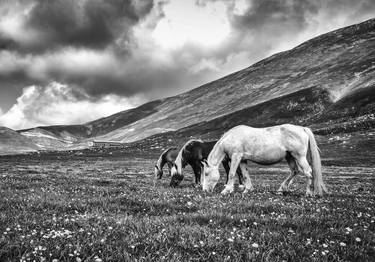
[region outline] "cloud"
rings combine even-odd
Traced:
[[[113,95],[109,95],[103,96],[99,99],[93,100],[84,92],[56,82],[53,82],[44,87],[38,86],[31,86],[24,88],[21,96],[17,98],[17,103],[5,113],[0,116],[0,124],[15,129],[22,129],[44,125],[77,124],[88,122],[104,116],[110,115],[115,113],[132,107],[134,102],[139,103],[138,101]]]
[[[49,88],[51,82],[56,82],[70,89],[70,94],[77,100],[67,100],[82,105],[83,101],[100,101],[109,96],[118,99],[131,98],[133,106],[138,102],[177,94],[246,67],[276,52],[287,50],[315,36],[332,30],[375,17],[375,2],[371,0],[287,0],[198,0],[194,1],[166,0],[58,0],[51,1],[36,0],[0,1],[0,102],[3,93],[15,88],[21,93],[23,87],[36,86],[34,94]],[[46,121],[33,115],[25,115],[21,108],[26,102],[20,103],[13,94],[19,118],[30,117],[35,124],[52,123],[46,114]],[[84,121],[86,114],[83,109],[80,121]]]
[[[149,13],[153,6],[153,1],[149,0],[94,0],[90,1],[84,0],[56,0],[52,1],[36,0],[31,1],[14,1],[14,3],[6,1],[0,4],[3,16],[0,20],[0,26],[2,33],[0,37],[3,47],[10,49],[15,49],[20,52],[44,52],[47,50],[59,48],[63,46],[79,47],[84,47],[96,49],[103,49],[108,46],[114,44],[116,40],[127,41],[131,36],[131,27]]]

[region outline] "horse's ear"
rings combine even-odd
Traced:
[[[209,164],[208,163],[205,159],[200,161],[202,167],[209,167]]]

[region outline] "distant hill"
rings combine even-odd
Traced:
[[[26,137],[11,129],[4,127],[0,127],[0,155],[3,154],[8,154],[23,153],[34,152],[38,151],[39,148],[33,141]]]
[[[375,111],[375,18],[365,22],[330,32],[312,39],[290,50],[276,54],[242,70],[182,94],[164,99],[154,101],[126,111],[82,125],[39,127],[37,129],[21,130],[20,133],[31,132],[34,136],[27,136],[34,141],[40,143],[40,139],[36,141],[37,134],[47,131],[58,140],[76,143],[90,139],[128,142],[152,140],[172,144],[187,137],[217,138],[227,129],[238,124],[247,124],[255,126],[264,126],[285,123],[293,123],[311,126],[320,134],[329,134],[337,132],[352,132],[374,127]]]

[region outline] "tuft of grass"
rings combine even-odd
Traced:
[[[324,168],[324,178],[332,194],[321,198],[308,198],[304,197],[305,179],[299,177],[294,185],[295,192],[284,196],[275,195],[275,191],[288,173],[288,168],[283,165],[268,167],[251,166],[251,176],[256,190],[252,193],[243,196],[239,191],[227,197],[219,194],[223,186],[222,180],[212,195],[192,186],[193,176],[190,170],[186,170],[185,179],[179,188],[170,188],[166,177],[153,188],[153,159],[90,158],[77,160],[52,158],[45,160],[2,161],[0,172],[0,261],[53,261],[133,261],[373,261],[375,257],[375,168],[331,166]]]

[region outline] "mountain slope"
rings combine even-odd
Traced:
[[[136,141],[155,134],[163,132],[173,131],[229,114],[270,100],[306,89],[312,88],[326,91],[331,102],[336,102],[355,92],[364,88],[373,87],[375,82],[375,30],[375,18],[363,23],[334,31],[320,36],[304,43],[291,50],[277,54],[259,62],[245,69],[197,88],[189,92],[163,100],[156,108],[157,112],[128,125],[100,137],[104,140],[117,140],[127,142]]]
[[[39,148],[38,146],[29,139],[13,130],[5,127],[0,127],[0,154],[13,154],[17,153],[36,152]]]
[[[331,32],[312,39],[288,51],[276,54],[247,68],[177,96],[151,102],[130,110],[126,111],[82,125],[66,126],[38,127],[52,133],[59,139],[68,139],[79,141],[83,139],[110,140],[131,142],[150,137],[159,137],[170,134],[191,135],[195,133],[209,137],[213,132],[218,134],[229,127],[241,123],[256,125],[269,125],[285,122],[300,123],[306,125],[312,124],[318,128],[323,129],[332,122],[339,123],[347,122],[347,116],[358,118],[375,112],[373,104],[375,80],[375,18],[368,21]],[[270,116],[271,111],[287,113]],[[361,110],[364,104],[367,110]],[[295,111],[295,106],[300,111]]]

